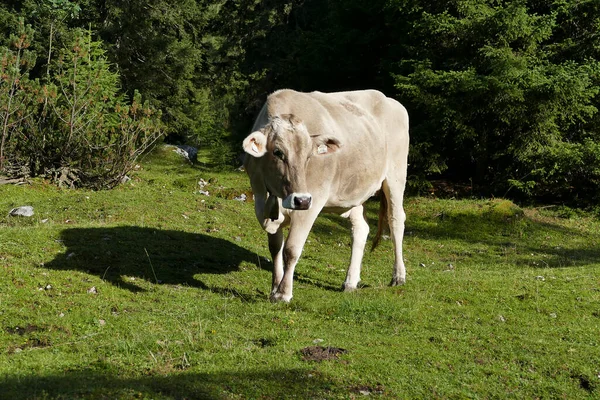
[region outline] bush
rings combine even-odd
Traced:
[[[118,184],[133,167],[136,159],[163,135],[159,112],[155,112],[136,91],[129,105],[119,90],[119,77],[117,73],[111,72],[100,43],[92,40],[91,33],[79,30],[73,31],[73,39],[70,47],[59,49],[57,59],[50,62],[47,75],[41,82],[29,80],[27,76],[31,64],[20,61],[26,58],[33,58],[27,51],[27,37],[32,33],[21,24],[20,33],[14,43],[14,49],[3,49],[1,96],[8,100],[0,115],[3,122],[0,171],[9,175],[44,176],[63,186],[82,186],[96,188],[111,188]]]
[[[547,146],[541,147],[537,151],[527,155],[517,166],[517,170],[527,168],[531,171],[519,179],[512,179],[508,182],[516,189],[526,195],[533,195],[554,201],[559,200],[572,204],[589,204],[600,199],[600,144],[589,137],[579,143],[575,143],[559,141]]]
[[[10,159],[14,162],[16,145],[23,139],[23,122],[35,106],[34,94],[40,90],[37,82],[28,81],[27,71],[35,60],[34,54],[28,50],[30,44],[28,39],[31,35],[31,29],[27,27],[20,21],[18,35],[10,35],[9,42],[14,49],[0,48],[0,120],[1,126],[0,149],[0,171],[12,170],[13,174],[18,170],[18,166],[10,165]]]

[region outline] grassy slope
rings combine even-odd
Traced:
[[[290,305],[268,303],[270,276],[266,238],[253,217],[252,203],[235,201],[232,197],[250,189],[244,173],[216,173],[188,166],[165,149],[144,160],[130,183],[110,192],[62,191],[36,181],[32,186],[0,186],[0,398],[354,398],[368,393],[385,398],[594,398],[600,394],[600,222],[586,215],[569,219],[559,218],[547,209],[520,209],[507,201],[465,201],[410,198],[406,206],[408,217],[405,247],[408,281],[403,288],[388,288],[392,259],[391,243],[385,240],[375,252],[364,255],[363,289],[351,294],[339,292],[349,255],[349,223],[335,216],[322,217],[314,228],[297,270],[294,298]],[[315,343],[349,350],[338,359],[319,363],[303,361],[299,350]],[[34,206],[36,214],[30,219],[6,217],[9,208],[27,204]],[[210,180],[208,197],[198,193],[198,179]],[[368,215],[374,228],[377,203],[369,203]]]

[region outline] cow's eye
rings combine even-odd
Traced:
[[[273,155],[278,158],[283,160],[284,159],[284,155],[282,151],[282,150],[278,149],[280,148],[275,148],[273,151]]]

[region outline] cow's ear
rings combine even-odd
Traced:
[[[254,157],[262,157],[266,152],[267,142],[267,138],[263,133],[259,131],[255,131],[248,136],[243,142],[244,151]]]
[[[324,155],[333,153],[339,150],[340,147],[342,146],[339,140],[333,137],[320,137],[315,141],[316,149],[316,155]]]

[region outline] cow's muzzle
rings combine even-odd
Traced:
[[[312,201],[312,196],[308,193],[292,193],[283,200],[282,205],[285,208],[295,210],[307,210],[311,207]]]

